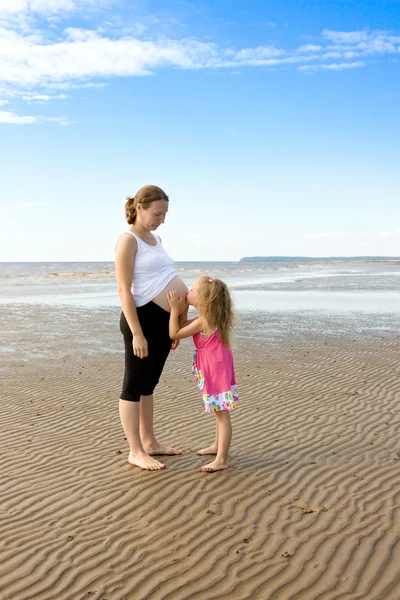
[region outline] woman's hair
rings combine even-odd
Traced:
[[[235,322],[231,297],[226,284],[221,279],[204,276],[198,279],[199,290],[197,306],[199,314],[205,333],[211,334],[217,328],[222,341],[226,346],[230,346],[231,332]]]
[[[132,224],[136,221],[137,212],[136,208],[138,204],[142,205],[144,209],[148,208],[152,202],[162,200],[170,201],[168,197],[162,189],[154,185],[147,185],[139,189],[139,190],[134,197],[128,196],[125,206],[125,213],[128,224]]]

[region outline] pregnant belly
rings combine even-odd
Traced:
[[[179,310],[180,315],[185,309],[187,305],[186,302],[186,294],[188,290],[187,286],[181,278],[177,274],[167,285],[153,300],[153,302],[165,310],[170,312],[170,308],[167,297],[169,290],[174,289],[176,290],[181,299]]]

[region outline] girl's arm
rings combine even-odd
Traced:
[[[193,319],[187,320],[183,323],[180,321],[179,308],[179,299],[176,290],[170,290],[168,294],[168,301],[171,308],[169,328],[169,334],[171,339],[178,340],[186,338],[200,332],[202,328],[201,319],[197,317]]]
[[[121,236],[117,243],[115,263],[116,267],[116,274],[118,285],[118,291],[123,312],[133,335],[133,350],[135,355],[141,358],[145,358],[148,354],[148,346],[147,341],[143,334],[141,326],[138,317],[135,303],[131,289],[133,277],[135,255],[137,251],[137,243],[135,238],[129,234]]]
[[[184,311],[180,316],[179,319],[179,323],[180,327],[187,324],[187,319],[189,306],[187,305]],[[171,349],[174,350],[177,348],[180,342],[180,340],[174,340],[171,346]]]

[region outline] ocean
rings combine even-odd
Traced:
[[[328,259],[278,258],[265,260],[228,262],[176,262],[176,269],[189,287],[198,276],[205,274],[221,278],[230,286],[237,311],[283,312],[288,311],[326,311],[331,313],[356,312],[375,314],[385,313],[389,314],[400,313],[400,259],[387,260],[370,258],[360,259]],[[54,305],[97,307],[118,306],[119,302],[115,277],[114,263],[108,262],[28,263],[0,263],[1,304]]]

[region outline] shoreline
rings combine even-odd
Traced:
[[[329,314],[351,314],[355,313],[376,314],[393,314],[395,318],[400,314],[400,292],[394,291],[371,291],[367,293],[355,291],[340,292],[336,291],[280,289],[271,290],[267,289],[238,289],[232,288],[232,295],[233,301],[238,312],[256,312],[263,311],[268,314],[290,312],[319,312]],[[61,310],[69,308],[79,308],[89,310],[111,309],[119,307],[119,298],[112,286],[112,292],[94,291],[82,291],[78,293],[61,291],[53,291],[49,294],[39,295],[34,294],[15,297],[4,297],[0,299],[0,306],[11,310],[15,307],[26,307],[26,310],[33,310],[36,306],[45,309],[57,308]]]

